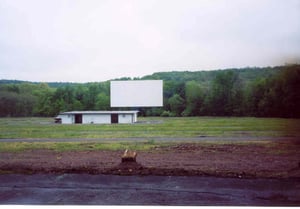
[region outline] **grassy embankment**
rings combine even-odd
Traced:
[[[202,136],[233,137],[241,137],[245,136],[256,137],[262,136],[267,137],[300,136],[300,119],[264,118],[230,117],[202,117],[180,118],[164,118],[158,117],[156,118],[139,118],[140,123],[135,124],[93,125],[85,125],[81,124],[71,125],[54,124],[52,118],[0,118],[0,138],[20,138],[24,139],[35,138],[80,138],[84,139],[109,138],[124,138],[124,141],[99,142],[95,143],[87,142],[4,142],[0,143],[0,151],[19,151],[31,149],[50,149],[58,151],[73,150],[120,150],[125,148],[139,150],[145,150],[150,149],[156,146],[164,146],[170,144],[170,142],[157,142],[154,138],[159,138],[166,137],[170,138],[175,137],[189,138]],[[130,142],[125,138],[131,138],[137,137],[145,140]]]

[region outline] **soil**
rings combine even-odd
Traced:
[[[183,143],[174,145],[167,147],[157,147],[148,151],[137,151],[137,162],[121,162],[121,157],[124,151],[77,151],[59,152],[48,150],[33,150],[14,153],[8,152],[0,152],[0,173],[78,173],[101,174],[128,175],[149,175],[188,176],[212,176],[225,177],[248,178],[300,178],[300,142],[298,139],[290,140],[273,141],[272,143],[220,144],[196,143]]]

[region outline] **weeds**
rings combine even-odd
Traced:
[[[19,152],[31,150],[51,150],[59,152],[68,151],[87,151],[104,150],[108,150],[113,151],[129,149],[130,150],[149,150],[157,146],[159,146],[154,143],[150,144],[146,142],[140,141],[142,142],[135,142],[120,141],[116,142],[105,142],[101,143],[93,142],[95,143],[87,142],[2,142],[0,148],[0,152]],[[161,142],[161,146],[165,145]]]
[[[102,125],[93,124],[76,124],[70,125],[58,124],[54,124],[52,118],[0,118],[0,138],[76,138],[80,138],[84,139],[91,138],[142,138],[183,137],[187,138],[205,136],[232,137],[253,136],[268,136],[272,137],[287,136],[300,136],[300,119],[265,118],[231,117],[199,117],[159,118],[162,123],[150,123],[151,121],[157,121],[159,119],[148,117],[146,118],[139,118],[140,121],[148,121],[149,123]],[[148,144],[155,143],[149,139]]]

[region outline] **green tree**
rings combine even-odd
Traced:
[[[18,94],[15,92],[2,91],[1,93],[0,91],[0,116],[2,117],[13,116],[17,116],[17,108],[18,98]]]
[[[266,105],[262,104],[266,102],[262,102],[265,97],[266,85],[266,80],[265,78],[261,78],[254,81],[250,86],[246,97],[248,114],[250,116],[262,116],[265,114],[263,113],[264,111],[265,106]]]
[[[212,82],[212,88],[210,92],[209,103],[210,108],[209,110],[211,115],[224,116],[229,116],[233,114],[233,111],[237,104],[237,103],[234,99],[237,94],[238,94],[239,90],[236,88],[240,85],[236,85],[239,81],[238,73],[234,71],[230,70],[232,71],[222,71],[218,72],[215,78]]]
[[[109,110],[110,108],[110,97],[103,92],[101,94],[100,92],[97,96],[96,101],[96,109],[99,110]]]
[[[0,116],[30,116],[33,114],[33,110],[36,103],[36,97],[30,94],[20,94],[13,92],[1,92],[0,95]]]
[[[181,116],[181,114],[183,111],[185,107],[184,100],[180,95],[176,94],[174,94],[169,100],[170,108],[172,113],[176,116]]]
[[[268,116],[277,117],[300,117],[300,112],[299,108],[300,104],[300,95],[299,91],[300,87],[300,65],[290,65],[284,67],[282,71],[281,71],[269,81],[267,88],[266,98],[266,102],[268,107]]]
[[[281,101],[281,105],[280,110],[282,111],[280,115],[280,116],[287,117],[294,117],[300,118],[300,86],[300,65],[289,65],[291,66],[286,66],[282,72],[278,75],[278,79],[280,79],[279,83],[278,81],[278,86],[280,94],[278,94],[277,99]]]
[[[204,99],[204,93],[200,85],[195,81],[190,81],[186,83],[185,88],[186,103],[186,107],[183,113],[184,116],[193,116],[200,115],[201,106],[202,106]]]
[[[96,100],[97,96],[99,93],[98,85],[94,83],[88,85],[88,90],[84,96],[84,108],[87,110],[95,110],[96,108]]]
[[[43,83],[39,84],[37,84],[37,89],[34,90],[33,93],[37,97],[37,101],[34,108],[33,113],[33,115],[38,116],[51,116],[51,117],[55,116],[58,112],[55,111],[53,105],[54,101],[55,103],[54,95],[55,91],[54,89],[49,87],[47,84]]]

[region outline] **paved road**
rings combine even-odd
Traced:
[[[169,137],[164,137],[158,138],[160,137],[146,138],[148,137],[142,138],[110,138],[88,139],[77,138],[59,139],[0,139],[0,142],[83,142],[81,141],[89,142],[93,142],[112,141],[145,141],[149,140],[162,141],[187,141],[191,142],[210,141],[217,141],[222,140],[227,141],[248,140],[254,140],[252,141],[258,140],[262,141],[263,140],[291,140],[289,139],[296,140],[300,140],[300,137],[206,137],[202,136],[204,137],[182,138],[178,137],[178,138],[174,137],[168,138]]]
[[[219,205],[226,206],[230,205],[245,206],[288,206],[293,205],[300,206],[300,179],[285,179],[281,180],[269,179],[240,179],[224,178],[202,177],[189,177],[147,176],[143,177],[135,176],[90,175],[84,174],[64,174],[60,175],[48,174],[23,175],[19,174],[6,174],[0,176],[0,204],[48,204],[55,205],[59,204],[78,205],[201,205]]]

